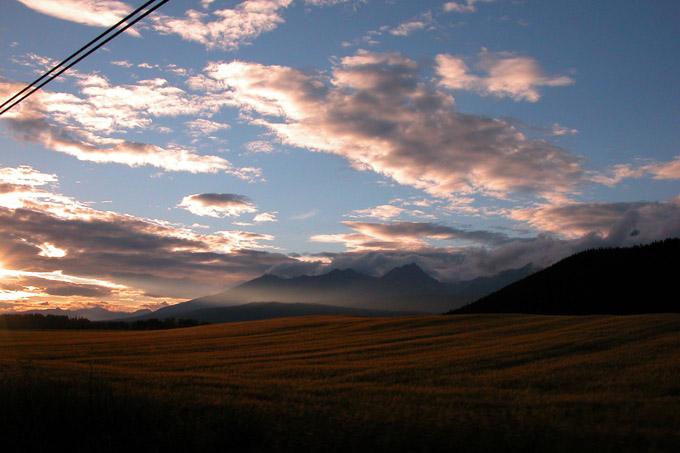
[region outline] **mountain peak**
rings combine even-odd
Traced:
[[[400,266],[393,269],[382,276],[380,280],[387,282],[401,282],[411,284],[416,282],[430,284],[438,284],[439,282],[424,271],[421,267],[414,263]]]
[[[327,274],[328,275],[346,275],[346,276],[359,274],[357,272],[350,268],[345,268],[347,269],[334,269]]]
[[[332,281],[337,283],[342,282],[358,281],[367,278],[366,276],[355,271],[349,268],[345,269],[335,269],[324,275],[318,276],[319,281],[326,282]]]
[[[356,272],[354,271],[350,268],[347,268],[343,269],[334,269],[329,272],[330,273],[352,273]]]

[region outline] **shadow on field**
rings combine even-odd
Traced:
[[[54,379],[25,362],[0,370],[0,427],[4,445],[11,451],[51,451],[59,447],[74,451],[112,452],[133,449],[148,452],[162,451],[281,452],[305,451],[312,452],[381,452],[408,451],[417,452],[462,451],[476,452],[489,451],[617,451],[673,451],[673,443],[650,445],[646,439],[614,433],[609,437],[591,437],[580,435],[572,429],[543,421],[528,409],[522,420],[501,405],[478,405],[476,420],[458,420],[436,426],[421,423],[415,413],[409,424],[376,421],[372,418],[347,420],[345,414],[336,417],[332,408],[327,413],[309,412],[290,412],[238,404],[206,405],[193,402],[190,395],[179,394],[161,399],[135,391],[134,383],[110,386],[91,371],[89,375],[75,376],[67,382]]]

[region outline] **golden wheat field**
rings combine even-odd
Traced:
[[[1,434],[12,441],[37,450],[53,445],[63,431],[75,437],[72,450],[114,450],[135,445],[150,451],[499,451],[677,451],[680,447],[680,315],[558,317],[517,315],[475,315],[392,318],[312,317],[238,323],[149,332],[84,331],[0,331]]]

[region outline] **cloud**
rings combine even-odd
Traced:
[[[46,294],[57,296],[70,296],[93,297],[99,298],[108,296],[112,293],[112,289],[89,285],[64,285],[60,286],[50,286],[45,289]]]
[[[274,152],[275,150],[274,146],[270,142],[264,141],[255,141],[244,144],[246,148],[248,152],[253,153],[265,153],[265,154]]]
[[[421,30],[429,27],[434,23],[431,12],[426,12],[415,18],[407,22],[403,23],[396,27],[389,30],[390,34],[397,36],[408,36],[415,31]]]
[[[589,179],[594,182],[613,187],[625,179],[632,178],[638,179],[647,177],[658,180],[665,180],[680,179],[680,156],[676,156],[673,160],[665,162],[655,162],[653,161],[642,164],[635,165],[625,164],[618,164],[605,171],[593,171],[589,172]]]
[[[536,230],[557,233],[572,239],[592,233],[614,240],[619,244],[625,244],[680,236],[680,196],[666,202],[601,202],[546,205],[533,208],[517,209],[511,212],[511,218],[526,222]]]
[[[237,217],[244,213],[250,213],[258,211],[250,199],[242,195],[223,193],[206,193],[204,194],[195,194],[184,197],[178,206],[186,209],[196,215],[203,216],[218,217]]]
[[[7,124],[17,139],[39,143],[49,149],[73,156],[80,160],[101,163],[116,163],[134,167],[149,165],[169,171],[180,171],[194,173],[214,173],[221,171],[235,175],[244,179],[251,179],[253,171],[242,171],[245,169],[236,169],[226,160],[218,156],[202,155],[197,154],[190,150],[172,147],[166,148],[150,144],[133,142],[121,139],[108,139],[105,146],[91,143],[56,127],[40,119],[34,120],[27,119],[9,118]]]
[[[376,218],[382,220],[388,220],[397,217],[403,213],[406,210],[397,206],[389,205],[381,205],[373,208],[369,208],[360,210],[356,210],[349,214],[350,217],[365,217]]]
[[[258,37],[262,33],[274,30],[278,25],[284,21],[280,14],[280,10],[287,8],[293,0],[248,0],[239,4],[233,9],[216,10],[209,14],[193,10],[188,10],[183,18],[173,18],[163,15],[156,15],[152,18],[155,30],[165,34],[175,33],[181,36],[184,40],[198,42],[210,49],[219,48],[226,50],[234,50]]]
[[[676,199],[666,203],[642,203],[635,208],[639,216],[623,213],[611,223],[612,227],[607,235],[592,232],[578,237],[568,238],[542,233],[532,238],[520,239],[507,238],[481,247],[477,244],[465,246],[435,247],[413,241],[411,237],[419,239],[429,236],[427,224],[404,228],[398,224],[365,228],[359,224],[351,227],[366,234],[356,233],[353,238],[348,235],[342,241],[340,235],[330,235],[334,241],[356,246],[348,252],[311,254],[306,261],[298,260],[274,265],[268,272],[289,277],[304,274],[322,274],[334,269],[350,269],[370,275],[380,276],[397,266],[415,263],[435,277],[443,281],[466,281],[482,276],[491,276],[506,270],[521,268],[530,264],[537,268],[545,268],[575,253],[594,248],[630,246],[680,236],[680,219],[677,206],[680,202]],[[443,238],[448,235],[444,228],[433,232]],[[451,232],[450,237],[457,237],[458,232]],[[482,235],[489,232],[466,232]],[[390,245],[389,238],[394,239]],[[672,209],[669,204],[676,205]]]
[[[171,116],[215,110],[221,105],[220,101],[202,101],[195,97],[189,97],[182,90],[165,86],[165,81],[158,79],[140,82],[137,86],[111,87],[106,79],[96,76],[84,76],[81,82],[85,99],[66,93],[39,91],[2,117],[15,139],[38,143],[49,149],[76,157],[80,160],[101,163],[116,163],[135,167],[149,165],[169,171],[178,171],[194,173],[214,173],[222,171],[247,180],[252,180],[260,177],[259,168],[236,168],[227,160],[219,156],[201,155],[192,150],[172,145],[165,147],[108,137],[102,134],[150,126],[151,116]],[[0,80],[0,94],[9,94],[21,88],[18,84]]]
[[[200,118],[199,119],[193,120],[186,123],[189,128],[191,134],[195,136],[209,135],[220,130],[227,129],[231,127],[227,124],[220,123]]]
[[[356,55],[342,59],[327,78],[320,74],[302,72],[291,68],[236,61],[229,63],[212,63],[206,69],[208,91],[231,99],[251,122],[273,131],[284,144],[344,156],[356,169],[369,170],[389,177],[399,183],[422,189],[435,196],[453,198],[478,193],[502,198],[517,192],[541,196],[570,191],[582,178],[581,158],[542,140],[530,140],[508,122],[454,111],[452,97],[428,85],[420,77],[418,64],[397,53],[377,54],[360,50]]]
[[[279,212],[275,211],[274,212],[264,213],[257,214],[253,219],[253,221],[257,223],[268,222],[275,222],[277,221],[276,216]]]
[[[680,156],[676,156],[673,161],[666,162],[649,164],[643,167],[644,172],[651,175],[653,179],[663,180],[674,179],[680,179]]]
[[[35,170],[29,166],[24,165],[17,167],[4,167],[0,168],[0,180],[5,184],[13,186],[42,186],[51,183],[56,183],[58,179],[56,175],[43,173]]]
[[[463,59],[445,54],[437,55],[435,71],[440,78],[439,82],[441,86],[453,90],[466,90],[475,91],[485,95],[493,95],[499,97],[509,97],[518,101],[523,100],[535,102],[541,98],[538,87],[550,87],[565,86],[573,84],[574,80],[567,76],[547,76],[536,60],[530,57],[517,56],[506,53],[494,54],[485,52],[480,55],[478,67],[484,75],[472,74]],[[557,132],[565,133],[569,131],[557,128]]]
[[[261,241],[272,241],[275,239],[273,235],[234,230],[231,231],[220,231],[213,233],[217,236],[224,237],[234,244],[238,244],[239,248],[244,249],[264,248],[275,249],[279,249],[274,246],[266,246],[261,243]]]
[[[47,242],[41,245],[38,244],[37,247],[41,249],[41,251],[38,255],[51,258],[55,257],[58,258],[66,256],[67,252],[64,250],[57,247]]]
[[[111,61],[110,63],[114,65],[123,67],[128,68],[132,67],[133,65],[133,64],[126,60],[120,60],[116,61]]]
[[[134,9],[127,4],[119,1],[101,0],[94,1],[90,0],[17,0],[28,7],[43,14],[61,19],[92,26],[108,27],[113,25],[129,14]]]
[[[571,129],[561,125],[557,123],[552,124],[549,129],[551,134],[551,135],[555,136],[572,135],[577,134],[579,131],[575,129]]]
[[[165,297],[177,301],[221,291],[232,285],[257,276],[275,264],[293,260],[285,255],[257,250],[271,248],[263,243],[273,240],[273,236],[242,231],[222,231],[210,234],[198,234],[188,228],[109,211],[99,211],[72,199],[31,185],[14,185],[10,182],[0,181],[5,190],[0,196],[0,263],[4,281],[10,278],[20,286],[14,290],[29,294],[34,302],[56,300],[46,292],[50,284],[34,290],[20,284],[27,278],[40,278],[71,285],[90,285],[111,288],[108,302],[135,306],[157,297]],[[49,180],[51,176],[22,166],[28,180]],[[64,253],[45,254],[46,244]],[[4,168],[0,175],[18,173]],[[29,297],[14,293],[14,298]],[[75,288],[85,297],[83,288]],[[63,303],[75,300],[66,298]]]
[[[295,215],[290,217],[291,220],[304,220],[315,217],[319,214],[318,210],[315,209],[308,212]]]
[[[367,0],[305,0],[305,3],[309,5],[320,6],[330,6],[342,3],[352,2],[357,3],[361,2],[365,2]]]
[[[448,2],[444,3],[443,8],[445,12],[466,13],[472,13],[477,11],[476,3],[491,3],[496,0],[465,0],[465,2]]]
[[[400,248],[377,250],[361,250],[332,254],[324,254],[324,258],[330,258],[330,263],[317,263],[314,270],[309,269],[310,264],[305,263],[308,273],[323,273],[333,269],[344,269],[349,268],[371,275],[381,275],[397,266],[413,263],[417,264],[433,276],[443,281],[462,281],[469,280],[482,276],[491,276],[508,269],[517,269],[530,264],[540,268],[548,266],[572,254],[589,248],[605,246],[608,242],[597,236],[590,236],[573,240],[560,239],[547,235],[541,235],[529,240],[513,240],[496,247],[425,247],[416,249]],[[297,262],[277,264],[274,268],[293,269],[304,264]]]
[[[198,234],[187,228],[133,216],[97,210],[64,196],[41,188],[57,184],[55,176],[25,167],[0,169],[0,221],[0,300],[12,300],[15,307],[32,308],[46,301],[63,307],[81,304],[93,298],[120,306],[156,303],[159,296],[174,301],[217,292],[235,284],[273,270],[292,276],[295,272],[310,273],[350,267],[358,271],[379,275],[398,265],[416,262],[438,278],[449,280],[469,279],[527,265],[546,266],[575,252],[594,247],[626,245],[680,235],[680,199],[656,203],[651,202],[598,204],[574,203],[567,205],[538,207],[516,215],[516,220],[525,221],[540,230],[561,233],[592,231],[574,238],[558,237],[543,233],[531,239],[515,239],[494,231],[470,230],[429,222],[343,222],[353,233],[315,236],[311,239],[345,244],[351,251],[298,257],[258,250],[267,248],[263,243],[272,241],[274,236],[244,231],[220,231],[210,234]],[[445,247],[432,246],[430,241],[448,241],[453,245]],[[43,253],[57,248],[64,253]]]
[[[236,50],[244,45],[248,45],[261,34],[275,30],[281,24],[285,22],[281,13],[292,4],[292,0],[247,0],[237,5],[232,9],[222,9],[213,11],[209,13],[188,9],[183,18],[174,18],[161,14],[157,14],[151,17],[154,23],[154,29],[163,34],[177,34],[184,40],[196,42],[204,45],[209,49]],[[305,0],[306,5],[323,7],[350,2],[360,2],[364,0]],[[214,0],[202,0],[201,5],[205,10],[212,4]]]
[[[450,240],[462,240],[485,244],[499,244],[509,241],[508,237],[504,234],[487,231],[469,231],[438,224],[426,222],[409,222],[379,223],[346,221],[342,224],[357,232],[348,234],[329,234],[313,236],[309,239],[316,242],[337,243],[342,243],[349,249],[355,251],[378,250],[414,250],[425,249],[431,247],[425,239]]]
[[[65,125],[74,122],[92,132],[101,132],[108,133],[138,128],[149,128],[155,118],[185,115],[213,114],[226,104],[225,100],[217,97],[207,98],[190,94],[175,86],[169,85],[167,80],[160,78],[141,80],[133,85],[111,85],[106,78],[96,75],[82,75],[78,80],[82,97],[63,93],[46,92],[41,98],[45,110],[58,122]]]

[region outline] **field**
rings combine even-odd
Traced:
[[[666,315],[565,317],[517,315],[472,315],[395,318],[309,317],[216,325],[152,332],[82,331],[0,331],[0,431],[4,445],[23,450],[49,450],[62,443],[72,451],[110,451],[136,447],[149,451],[586,451],[680,451],[680,315]]]

